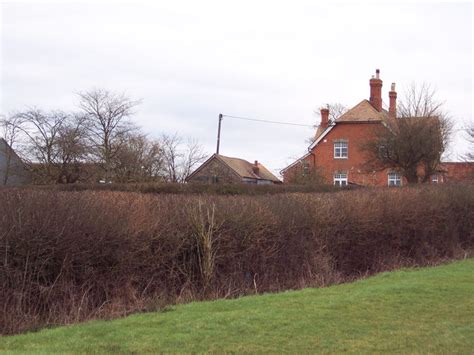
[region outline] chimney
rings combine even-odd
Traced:
[[[382,109],[382,97],[381,93],[382,89],[382,83],[383,83],[379,76],[380,76],[380,70],[376,68],[376,75],[370,79],[370,97],[369,101],[374,107],[377,111],[381,111]]]
[[[396,105],[397,93],[395,90],[395,83],[392,83],[391,86],[391,90],[389,93],[389,117],[394,118],[396,118]]]
[[[259,174],[259,164],[257,160],[256,161],[255,159],[254,164],[252,168],[253,172],[257,175]]]
[[[329,109],[327,108],[321,108],[320,113],[321,111],[321,126],[325,128],[328,127],[329,123]]]

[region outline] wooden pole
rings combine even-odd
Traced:
[[[216,152],[217,156],[219,154],[220,142],[221,124],[223,117],[223,115],[221,114],[219,114],[218,123],[217,144],[217,147]]]

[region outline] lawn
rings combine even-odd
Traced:
[[[474,346],[474,258],[442,266],[419,269],[408,269],[382,274],[352,283],[331,287],[245,297],[239,299],[199,302],[173,307],[165,312],[139,314],[112,321],[93,321],[78,325],[43,330],[39,332],[0,338],[0,352],[52,352],[71,353],[110,352],[117,353],[169,351],[173,352],[226,351],[249,352],[356,352],[443,353],[473,353]]]

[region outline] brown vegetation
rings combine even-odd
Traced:
[[[189,184],[160,182],[154,183],[124,183],[102,184],[80,184],[58,185],[26,186],[22,188],[26,189],[41,189],[59,191],[84,191],[88,190],[97,191],[113,191],[134,192],[158,194],[205,194],[228,195],[255,195],[274,194],[298,192],[336,192],[341,191],[341,187],[313,183],[310,179],[304,183],[291,185],[273,184],[261,184],[263,185],[238,183],[226,184],[203,184],[187,183]],[[361,187],[353,185],[346,186],[342,189],[356,189]]]
[[[52,325],[70,323],[93,318],[106,318],[122,316],[132,312],[162,309],[167,304],[220,297],[234,297],[246,294],[313,286],[323,286],[350,280],[367,274],[402,266],[425,265],[468,255],[474,245],[474,186],[446,186],[347,191],[329,194],[297,193],[251,196],[236,196],[169,194],[160,195],[105,191],[68,191],[21,189],[0,189],[0,332],[7,334]]]

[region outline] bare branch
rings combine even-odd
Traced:
[[[138,106],[141,101],[135,101],[130,99],[123,94],[118,94],[102,89],[94,89],[83,93],[78,93],[79,101],[78,106],[82,111],[87,122],[87,128],[89,132],[89,139],[95,155],[102,165],[105,175],[106,182],[110,179],[110,173],[113,168],[112,163],[121,146],[124,141],[123,137],[137,128],[128,120],[135,113],[134,108]]]
[[[436,173],[443,153],[447,147],[452,130],[452,124],[448,116],[443,110],[443,103],[435,98],[435,91],[427,84],[418,85],[413,84],[405,91],[405,95],[398,105],[399,117],[390,123],[389,129],[379,129],[374,132],[374,139],[362,145],[362,149],[369,153],[367,168],[371,170],[382,170],[388,168],[399,171],[406,178],[409,183],[426,182],[430,176]]]

